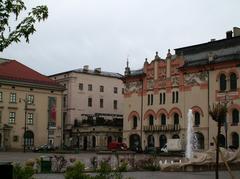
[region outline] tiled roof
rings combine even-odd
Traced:
[[[0,80],[14,81],[21,82],[31,83],[35,84],[44,85],[55,86],[59,88],[60,86],[59,84],[45,76],[22,64],[15,60],[9,60],[0,64]]]

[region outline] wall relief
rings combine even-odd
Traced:
[[[135,81],[137,82],[129,82],[125,84],[125,92],[128,92],[126,93],[131,92],[139,92],[141,90],[142,86],[142,85],[140,81]]]
[[[208,80],[208,73],[206,72],[200,72],[198,73],[193,73],[184,75],[184,78],[185,84],[190,85],[199,85],[207,82]]]

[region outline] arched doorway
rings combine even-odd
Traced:
[[[237,149],[238,147],[239,149],[239,137],[238,133],[234,132],[232,134],[232,146]]]
[[[194,142],[193,143],[193,148],[196,149],[202,149],[200,150],[204,149],[204,135],[203,134],[199,132],[195,132],[193,138]]]
[[[164,147],[163,146],[167,143],[167,139],[165,135],[160,135],[159,141],[159,145],[160,149]]]
[[[88,144],[87,136],[84,136],[84,140],[83,143],[84,141],[83,145],[83,149],[86,150],[87,150],[87,142]]]
[[[153,135],[149,135],[148,138],[148,147],[155,147],[155,143],[154,136]]]
[[[221,134],[219,136],[219,145],[220,147],[224,147],[225,149],[225,144],[226,144],[225,140],[225,136]]]
[[[130,134],[129,141],[129,145],[130,149],[134,151],[139,151],[137,150],[141,149],[141,147],[140,136],[137,134],[132,134],[131,136]]]
[[[107,145],[111,143],[112,141],[112,136],[108,136],[107,141]]]
[[[34,133],[31,131],[26,131],[24,134],[24,142],[26,147],[33,146],[34,144]]]
[[[95,148],[96,146],[96,137],[94,136],[92,136],[92,148]]]

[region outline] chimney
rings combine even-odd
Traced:
[[[233,30],[233,36],[235,37],[240,36],[240,28],[238,27],[234,27]]]
[[[84,71],[88,71],[89,67],[88,65],[84,65],[83,68]]]
[[[234,32],[230,31],[227,31],[226,34],[226,38],[228,39],[232,38],[232,33]]]

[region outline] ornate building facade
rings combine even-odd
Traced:
[[[12,149],[27,149],[32,147],[50,143],[57,147],[60,147],[62,143],[62,104],[62,93],[65,88],[61,86],[54,81],[43,75],[14,60],[0,59],[0,148],[5,150]]]
[[[209,107],[216,103],[223,103],[227,105],[228,111],[227,115],[223,124],[220,140],[223,147],[232,145],[237,148],[239,147],[239,141],[240,129],[239,125],[240,97],[240,83],[239,79],[240,69],[240,42],[239,29],[235,27],[232,36],[232,31],[227,33],[227,38],[220,40],[212,40],[211,42],[175,49],[175,55],[171,55],[169,50],[166,58],[161,60],[157,52],[155,58],[149,63],[146,58],[143,68],[139,70],[130,70],[128,64],[125,70],[124,83],[125,83],[124,104],[124,122],[123,139],[133,150],[137,147],[163,147],[169,138],[180,138],[184,147],[186,142],[187,115],[190,108],[192,109],[194,118],[194,136],[197,142],[196,149],[201,150],[205,150],[214,146],[213,138],[217,132],[217,125],[211,118],[208,113]]]
[[[122,75],[115,73],[101,71],[99,67],[94,70],[90,70],[87,65],[82,68],[57,74],[55,74],[50,76],[51,79],[55,80],[65,86],[63,105],[64,140],[64,143],[68,146],[84,150],[99,150],[107,148],[107,144],[113,141],[122,141],[123,115],[123,111],[122,107],[123,103],[123,96],[122,92],[124,87],[121,79]]]

